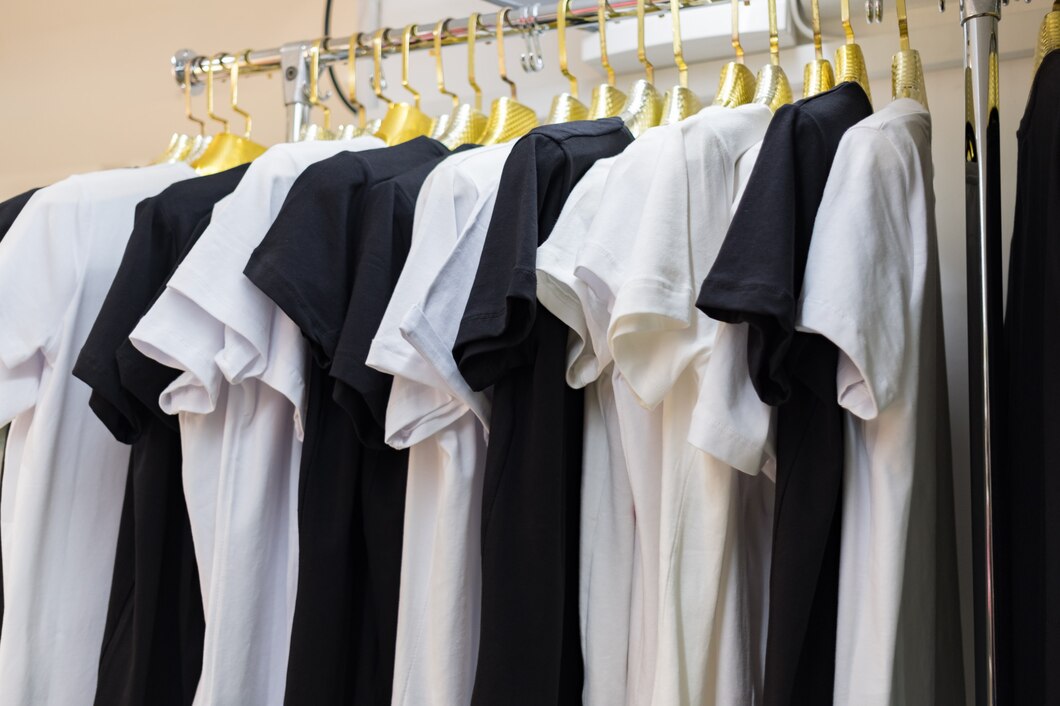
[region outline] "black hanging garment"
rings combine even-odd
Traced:
[[[477,392],[493,386],[493,399],[482,503],[482,588],[481,637],[472,702],[475,706],[580,704],[583,678],[578,615],[579,526],[583,423],[583,391],[570,389],[565,382],[567,327],[547,310],[536,306],[536,250],[549,235],[571,190],[596,160],[619,154],[633,138],[618,118],[547,126],[536,129],[516,143],[504,166],[494,210],[453,353],[463,377]]]
[[[395,208],[405,209],[409,194],[382,199],[376,186],[414,170],[421,184],[431,167],[450,152],[441,143],[422,137],[394,147],[358,152],[344,152],[308,167],[295,181],[273,225],[248,262],[244,274],[299,326],[312,351],[298,502],[299,550],[298,583],[284,702],[290,706],[310,704],[390,705],[392,687],[408,452],[366,446],[357,433],[362,430],[334,400],[335,380],[330,374],[360,272],[358,266],[364,250],[378,238],[391,239],[395,218],[411,220],[407,213],[396,217]],[[356,304],[384,311],[393,286],[369,289],[365,296],[379,299]]]
[[[1017,196],[1009,269],[1007,306],[1004,328],[1007,405],[1003,419],[1007,433],[1005,459],[994,468],[997,575],[997,617],[999,705],[1006,706],[1035,706],[1060,703],[1060,407],[1056,406],[1060,388],[1060,198],[1060,50],[1046,55],[1037,71],[1018,134]]]
[[[764,689],[765,706],[830,705],[833,697],[838,597],[843,459],[842,413],[837,401],[836,380],[838,350],[823,336],[795,331],[796,314],[814,223],[834,156],[845,130],[871,114],[871,104],[859,84],[844,83],[829,91],[779,109],[770,123],[753,170],[716,261],[702,286],[696,307],[716,320],[748,324],[748,363],[753,384],[762,402],[778,407],[776,437],[777,466]]]
[[[185,706],[193,701],[201,670],[204,633],[203,602],[182,481],[182,459],[178,421],[158,409],[159,392],[178,374],[141,355],[128,341],[129,334],[162,291],[170,275],[205,228],[214,204],[235,189],[247,166],[242,166],[218,174],[179,182],[137,205],[134,227],[117,274],[72,372],[92,388],[89,406],[119,442],[132,445],[107,616],[101,650],[95,703],[101,706]]]

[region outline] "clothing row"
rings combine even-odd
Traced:
[[[998,704],[1060,704],[1060,677],[1053,665],[1060,664],[1060,614],[1057,610],[1060,587],[1060,477],[1056,460],[1060,455],[1060,418],[1055,403],[1060,387],[1054,364],[1060,357],[1060,340],[1056,325],[1060,318],[1060,165],[1060,51],[1052,50],[1040,58],[1019,130],[1015,213],[1010,253],[1000,376],[1005,397],[995,408],[1004,437],[1002,450],[995,451],[992,480],[994,532],[995,611]],[[1037,54],[1057,43],[1047,31],[1059,18],[1056,5],[1043,25]],[[1001,243],[1000,218],[990,223],[992,242]]]
[[[846,83],[772,113],[767,106],[715,107],[634,138],[619,118],[541,126],[514,143],[450,150],[427,137],[386,148],[375,138],[275,145],[250,164],[200,178],[182,163],[79,175],[0,206],[0,215],[17,212],[0,245],[0,422],[12,419],[0,498],[5,609],[0,637],[0,704],[391,704],[403,706],[769,704],[964,704],[949,434],[928,114],[912,99],[898,99],[875,112],[860,85]]]

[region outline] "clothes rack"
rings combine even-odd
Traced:
[[[998,94],[998,29],[1002,0],[960,0],[960,18],[965,40],[966,136],[966,230],[969,381],[971,525],[972,529],[975,703],[979,706],[995,706],[997,691],[994,616],[994,556],[991,472],[999,446],[999,419],[993,408],[1000,404],[999,352],[1002,318],[1000,176]],[[299,40],[268,49],[204,56],[185,48],[172,56],[173,76],[180,85],[202,86],[211,64],[221,80],[234,64],[244,75],[281,70],[289,140],[296,140],[308,123],[311,52],[316,40]],[[536,35],[556,27],[557,11],[552,3],[511,8],[504,33],[526,37],[525,69],[540,70],[535,63]],[[371,32],[320,40],[319,69],[348,59],[351,45],[357,56],[371,55]],[[593,25],[598,21],[596,0],[571,0],[567,21],[574,25]],[[410,50],[432,49],[434,22],[418,23],[410,39]],[[448,45],[467,40],[468,19],[449,19],[442,43]],[[501,12],[480,15],[479,31],[486,41],[496,33]],[[635,12],[636,0],[610,0],[611,18],[631,17]],[[401,51],[401,33],[389,30],[385,35],[384,52],[391,53]],[[709,5],[716,0],[681,0],[682,8]],[[668,11],[666,3],[647,3],[647,12]]]
[[[358,56],[370,56],[372,32],[363,32],[351,36],[289,42],[275,48],[246,51],[240,54],[223,53],[207,56],[185,49],[177,51],[171,59],[174,78],[182,86],[187,78],[193,86],[202,85],[212,62],[217,79],[221,79],[233,65],[237,65],[241,75],[281,70],[283,79],[284,102],[287,110],[287,140],[297,141],[308,121],[311,104],[309,98],[311,51],[316,41],[320,41],[319,68],[323,69],[331,64],[347,61],[351,41]],[[552,2],[546,5],[536,4],[512,9],[507,16],[505,34],[522,34],[527,38],[529,56],[541,50],[531,48],[533,39],[542,31],[555,29],[557,21],[556,7]],[[570,0],[567,22],[572,25],[595,25],[597,21],[597,2],[593,0]],[[434,22],[416,23],[409,45],[410,50],[432,49]],[[448,45],[466,42],[468,18],[454,18],[447,21],[447,29],[441,43]],[[479,15],[479,33],[484,41],[495,37],[498,19],[503,15],[499,12]],[[608,3],[614,19],[635,16],[637,0],[612,0]],[[400,52],[402,45],[401,31],[388,30],[385,36],[384,53]],[[669,10],[669,3],[647,2],[645,12],[660,13]],[[680,0],[682,8],[710,5],[718,0]],[[539,66],[530,65],[528,70],[539,70]]]

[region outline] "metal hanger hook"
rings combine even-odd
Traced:
[[[215,70],[214,66],[215,62],[223,66],[224,58],[227,54],[223,52],[216,55],[209,60],[207,66],[207,113],[210,118],[222,124],[222,132],[229,133],[229,121],[225,118],[219,115],[214,112],[214,74]]]
[[[536,3],[533,7],[520,7],[520,16],[517,22],[526,46],[526,51],[520,57],[523,72],[532,73],[540,72],[544,67],[543,53],[540,42],[540,36],[543,31],[537,22],[536,17],[540,7]]]
[[[506,63],[506,57],[504,40],[505,26],[511,26],[508,18],[511,8],[504,8],[497,13],[496,26],[497,56],[498,58],[500,78],[505,84],[509,86],[512,100],[517,99],[517,88],[515,83],[508,75]]]

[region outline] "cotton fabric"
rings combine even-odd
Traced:
[[[393,267],[400,267],[406,252],[415,194],[430,168],[449,151],[435,140],[420,138],[392,148],[342,153],[307,169],[296,182],[274,223],[247,263],[245,275],[297,325],[312,351],[298,512],[300,547],[304,549],[298,572],[298,590],[284,703],[389,703],[391,696],[401,551],[407,455],[385,447],[373,423],[377,389],[387,387],[357,367],[356,343],[370,341],[363,326],[386,308]],[[340,371],[347,373],[339,385],[331,375]]]
[[[106,616],[129,453],[87,409],[91,389],[70,375],[75,359],[102,304],[132,228],[135,203],[194,173],[187,165],[167,165],[147,168],[112,170],[71,177],[36,193],[7,233],[0,248],[0,368],[0,423],[13,420],[5,462],[0,520],[6,601],[0,648],[0,704],[89,705],[95,692],[97,669]]]
[[[570,191],[596,160],[618,154],[633,138],[617,118],[547,126],[535,129],[516,144],[504,167],[496,201],[505,207],[493,211],[475,278],[452,351],[462,376],[477,392],[494,386],[483,494],[482,540],[483,576],[481,639],[472,704],[580,703],[583,675],[578,623],[578,545],[583,407],[581,392],[565,387],[563,375],[567,330],[557,318],[536,306],[536,249],[548,236]]]
[[[264,237],[298,176],[311,164],[344,151],[377,148],[381,143],[372,137],[348,141],[295,143],[275,146],[251,163],[234,192],[215,206],[210,224],[129,338],[141,352],[182,373],[161,394],[159,404],[164,413],[180,414],[185,490],[203,585],[206,630],[202,673],[194,704],[231,703],[282,704],[299,563],[296,503],[306,399],[306,345],[296,325],[242,274],[249,256]]]
[[[844,416],[845,444],[842,545],[836,661],[835,702],[841,704],[964,704],[953,512],[952,472],[931,157],[931,125],[928,110],[912,99],[900,99],[850,129],[841,142],[815,224],[799,306],[798,328],[828,337],[838,347],[837,400],[848,413]],[[871,194],[852,187],[868,179],[878,187]]]
[[[846,82],[826,92],[779,109],[770,124],[724,244],[700,290],[697,306],[711,317],[731,323],[748,323],[747,352],[750,377],[762,401],[778,407],[776,425],[777,460],[764,691],[765,705],[830,703],[836,672],[835,668],[843,461],[842,419],[835,392],[837,350],[826,338],[795,332],[796,307],[814,222],[836,150],[845,131],[873,111],[860,85]]]
[[[481,494],[489,403],[487,396],[470,390],[459,374],[450,351],[459,323],[455,315],[466,303],[494,203],[503,165],[514,145],[507,143],[447,157],[427,178],[416,202],[411,249],[365,360],[370,367],[394,376],[385,416],[385,441],[396,448],[409,448],[408,469],[392,704],[408,705],[469,703],[478,653],[481,588]]]

